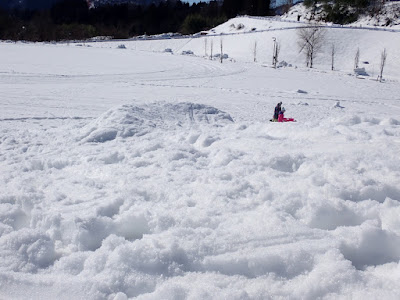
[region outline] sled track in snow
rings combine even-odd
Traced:
[[[182,80],[199,79],[213,77],[222,77],[240,74],[245,72],[247,68],[242,68],[234,70],[227,70],[218,65],[199,60],[195,62],[188,59],[177,67],[160,69],[161,70],[138,72],[117,73],[95,74],[62,74],[40,73],[12,72],[0,72],[0,79],[1,83],[25,83],[23,84],[42,83],[45,81],[48,83],[52,83],[74,81],[78,79],[84,80],[86,82],[94,82],[111,80],[116,82],[129,80],[148,81],[161,81]]]
[[[27,121],[48,120],[81,120],[94,119],[90,117],[21,117],[19,118],[6,118],[0,119],[0,122],[13,121]]]

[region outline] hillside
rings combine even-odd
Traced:
[[[387,52],[387,61],[384,70],[385,78],[398,80],[400,76],[400,69],[398,64],[400,35],[396,26],[389,27],[347,26],[335,26],[328,24],[302,21],[298,22],[292,19],[297,19],[297,12],[302,9],[302,4],[292,8],[292,12],[282,17],[263,18],[259,17],[238,17],[230,20],[207,32],[204,37],[199,35],[185,38],[173,39],[162,37],[146,37],[146,40],[138,39],[92,43],[86,44],[93,47],[115,48],[122,44],[129,50],[135,50],[157,52],[165,52],[166,49],[175,55],[193,52],[193,56],[210,57],[212,48],[213,55],[220,55],[221,40],[223,45],[223,53],[228,57],[227,61],[254,62],[254,49],[256,43],[256,64],[270,66],[272,62],[273,39],[276,39],[280,46],[279,60],[282,66],[290,66],[294,68],[305,68],[305,58],[303,53],[299,53],[297,28],[312,25],[324,26],[324,43],[321,52],[317,54],[314,69],[322,71],[331,71],[331,52],[333,44],[335,48],[335,60],[334,67],[335,71],[347,74],[353,74],[355,54],[359,48],[360,54],[360,67],[365,68],[367,74],[367,78],[376,79],[379,73],[381,54],[385,48]],[[240,43],[236,42],[240,38]]]

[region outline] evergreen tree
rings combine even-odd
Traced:
[[[229,19],[230,18],[235,17],[239,14],[242,13],[243,7],[244,9],[244,4],[245,0],[224,0],[222,7],[223,11]]]

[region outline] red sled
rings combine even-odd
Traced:
[[[295,119],[291,118],[283,118],[279,120],[275,119],[270,119],[270,122],[297,122]]]
[[[278,120],[278,122],[296,122],[296,120],[292,118],[283,118],[283,120],[281,121]]]

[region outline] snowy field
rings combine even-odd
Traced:
[[[127,41],[123,50],[116,47],[123,42],[48,45],[44,44],[0,43],[0,299],[328,299],[400,299],[400,49],[400,33],[327,28],[328,41],[335,40],[340,51],[335,71],[330,71],[329,52],[321,53],[313,70],[304,68],[304,58],[297,52],[294,29],[223,37],[224,52],[230,56],[223,63],[203,57],[214,40],[214,52],[218,51],[220,37],[206,37],[189,40]],[[296,118],[296,123],[269,123],[275,105],[281,100],[287,111],[286,116]],[[270,68],[273,36],[282,44],[280,57],[293,67]],[[369,76],[357,77],[351,71],[357,46]],[[385,47],[388,53],[383,82],[376,82],[380,52]],[[243,18],[225,23],[226,32],[236,22],[252,28],[254,20]],[[256,39],[259,44],[257,62],[253,62],[252,49]],[[194,55],[179,55],[184,50],[192,50]],[[169,47],[175,54],[162,52]]]

